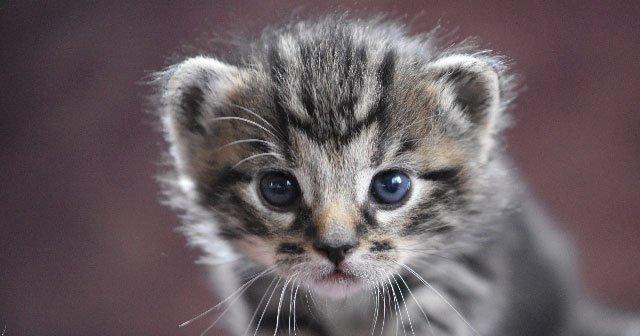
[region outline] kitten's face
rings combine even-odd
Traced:
[[[210,59],[200,58],[188,60],[175,69],[166,85],[165,104],[168,110],[165,120],[178,172],[196,188],[183,190],[194,193],[194,200],[215,219],[218,237],[229,241],[235,251],[287,278],[293,279],[326,296],[343,297],[377,283],[384,283],[413,257],[434,254],[455,242],[465,205],[470,199],[487,147],[482,138],[490,129],[498,102],[497,75],[488,65],[470,56],[453,56],[433,62],[424,61],[390,48],[367,46],[364,41],[361,48],[338,46],[333,52],[320,44],[305,45],[301,40],[295,49],[284,39],[249,68],[235,68]]]
[[[390,153],[381,154],[377,145],[380,138],[380,128],[374,123],[349,139],[337,142],[318,143],[316,139],[296,129],[290,131],[291,149],[296,163],[275,158],[237,168],[252,178],[237,186],[238,193],[246,202],[237,202],[241,207],[251,208],[255,216],[248,225],[261,226],[266,235],[249,236],[240,232],[231,241],[239,250],[266,266],[277,265],[277,272],[284,276],[294,276],[319,292],[331,296],[344,296],[366,285],[386,280],[409,255],[426,252],[428,248],[437,248],[439,238],[435,235],[444,235],[453,223],[445,222],[447,207],[455,211],[457,202],[462,202],[462,168],[459,161],[440,162],[442,168],[425,167],[419,159],[411,160],[416,152],[399,153],[401,139],[395,142]],[[428,225],[429,217],[440,217],[444,220],[433,220]],[[450,199],[433,200],[436,194]],[[237,207],[226,214],[233,217]]]

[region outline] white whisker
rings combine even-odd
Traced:
[[[293,320],[294,320],[293,324],[294,336],[298,335],[297,334],[297,330],[296,311],[296,306],[297,294],[299,289],[301,285],[301,283],[299,282],[296,288],[293,298]]]
[[[267,288],[265,290],[253,314],[243,335],[247,334],[254,320],[257,315],[258,311],[265,299],[266,295],[269,291],[278,277],[274,277]]]
[[[424,316],[431,333],[432,336],[434,336],[434,334],[432,326],[430,321],[419,302],[415,297],[409,286],[403,278],[401,274],[396,274],[398,275],[402,282],[403,282],[409,293]]]
[[[290,291],[289,301],[289,305],[288,324],[288,335],[292,334],[291,333],[291,329],[292,309],[292,305],[293,295],[295,283],[295,276],[294,279],[292,283],[292,287]]]
[[[458,316],[473,332],[476,336],[481,336],[479,332],[473,327],[455,307],[438,291],[417,273],[407,265],[396,263],[400,266],[406,269],[419,279],[422,283],[426,285],[448,305],[449,305]]]
[[[259,319],[254,333],[253,336],[256,336],[267,309],[279,284],[282,279],[280,278],[278,278],[273,290],[270,295],[266,303],[262,313]]]
[[[383,315],[381,328],[380,335],[382,335],[384,330],[384,327],[386,319],[386,289],[383,283],[381,287],[382,292],[382,296],[383,302],[382,306],[383,310]]]
[[[393,279],[398,289],[399,294],[404,305],[407,316],[408,322],[409,323],[412,334],[415,336],[415,332],[413,327],[409,312],[404,296],[400,287],[395,277],[395,276],[392,275],[392,279]]]
[[[231,308],[232,304],[240,298],[240,296],[237,296],[223,311],[216,319],[216,320],[207,327],[200,335],[200,336],[204,336],[207,333],[216,325],[218,321],[222,319],[222,318],[229,309]]]
[[[396,313],[396,317],[397,327],[396,329],[400,326],[401,326],[404,335],[406,336],[406,331],[404,325],[404,321],[400,307],[398,298],[397,297],[395,289],[391,281],[389,274],[387,274],[387,278],[390,288],[392,292],[395,305]],[[398,317],[400,321],[398,324]],[[397,334],[398,329],[396,330],[396,334]]]
[[[288,285],[291,281],[293,277],[289,277],[285,282],[282,289],[278,305],[276,318],[276,322],[273,336],[276,336],[278,330],[280,318],[281,309],[285,293]],[[294,274],[294,276],[296,275],[298,274]]]
[[[309,297],[311,300],[314,307],[319,307],[318,303],[317,302],[314,297],[312,292],[308,292],[309,296]]]
[[[219,151],[227,147],[232,146],[237,144],[248,143],[252,143],[257,142],[266,144],[275,147],[275,145],[271,142],[265,140],[259,139],[243,139],[241,140],[233,141],[221,146],[216,149],[216,151]]]
[[[309,302],[309,294],[306,290],[304,293],[304,296],[307,309],[311,316],[316,320],[318,320],[317,316],[313,312],[311,309],[311,305]],[[317,307],[315,304],[314,307]],[[313,300],[312,301],[313,303]]]
[[[395,335],[397,336],[398,334],[400,324],[399,319],[399,310],[397,306],[391,306],[391,296],[390,299],[390,310],[395,308],[396,322],[396,330]],[[393,303],[396,304],[397,304],[395,294],[395,290],[390,286],[389,285],[390,293],[394,294],[393,295]]]
[[[273,130],[277,132],[277,129],[265,119],[261,116],[249,109],[245,107],[235,104],[232,103],[231,105],[240,109],[254,116],[263,122]]]
[[[215,321],[208,326],[199,336],[203,336],[207,334],[217,323],[217,322],[221,320],[225,314],[232,306],[236,301],[240,299],[242,294],[248,289],[248,287],[244,288],[241,293],[234,298],[218,317]]]
[[[241,291],[244,293],[243,289],[247,288],[252,284],[259,278],[265,274],[273,270],[276,267],[272,267],[265,270],[252,278],[244,284],[237,289],[225,299],[212,307],[204,311],[204,312],[189,320],[180,324],[179,327],[182,328],[203,317],[219,307],[223,304],[230,300],[237,294]]]
[[[227,117],[218,117],[211,120],[211,122],[223,121],[232,120],[242,121],[248,123],[261,129],[269,134],[274,137],[277,137],[274,133],[263,126],[254,121],[245,118],[234,116],[229,116]]]
[[[377,322],[379,315],[380,294],[380,293],[377,281],[374,285],[375,305],[375,309],[373,325],[371,332],[371,336],[374,334],[377,323]]]
[[[261,153],[253,155],[241,160],[232,167],[233,168],[235,168],[241,164],[245,162],[254,158],[265,156],[272,156],[280,158],[282,158],[283,157],[279,154],[275,153],[268,152],[270,153]]]
[[[385,286],[389,286],[390,291],[388,292],[392,294],[393,298],[393,302],[391,302],[391,297],[390,300],[390,309],[395,309],[396,317],[396,336],[398,333],[399,327],[401,323],[399,319],[403,318],[402,317],[400,313],[399,307],[395,291],[391,283],[391,281],[387,272],[384,273],[387,274],[387,278],[385,282],[384,281]],[[402,323],[403,325],[403,320]]]

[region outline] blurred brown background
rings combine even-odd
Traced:
[[[214,303],[201,269],[191,262],[198,253],[186,250],[184,238],[174,232],[177,222],[175,214],[158,204],[158,191],[154,178],[163,142],[143,104],[150,89],[140,84],[147,74],[168,64],[167,59],[204,36],[223,37],[229,29],[253,36],[266,24],[281,21],[299,9],[305,14],[320,14],[338,8],[351,8],[367,13],[421,14],[414,22],[416,30],[428,29],[440,21],[448,30],[459,27],[457,36],[477,35],[485,46],[511,56],[526,86],[515,111],[516,126],[508,132],[509,150],[533,189],[572,235],[581,251],[583,274],[589,289],[601,300],[630,309],[640,309],[640,112],[638,106],[640,83],[640,1],[583,1],[536,4],[491,1],[369,2],[315,4],[311,2],[245,1],[175,2],[103,1],[90,4],[76,1],[8,1],[0,9],[0,331],[6,324],[6,335],[198,335],[207,322],[180,330],[177,325]]]

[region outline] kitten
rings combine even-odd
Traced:
[[[290,333],[304,335],[640,335],[640,329],[628,319],[592,305],[580,292],[569,247],[534,202],[529,199],[503,152],[500,135],[506,124],[505,111],[513,97],[513,79],[501,57],[463,45],[441,49],[433,33],[409,37],[403,27],[392,23],[330,17],[311,22],[302,22],[266,32],[234,66],[206,56],[190,58],[159,74],[159,108],[172,159],[172,172],[163,181],[171,204],[184,214],[183,231],[191,245],[202,249],[217,294],[226,299],[220,307],[229,335],[270,335]]]

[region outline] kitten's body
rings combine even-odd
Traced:
[[[205,251],[204,263],[221,264],[211,267],[212,280],[220,297],[229,297],[226,328],[231,335],[288,333],[289,328],[301,335],[368,335],[372,334],[469,335],[640,335],[628,320],[597,310],[584,300],[574,275],[571,253],[563,239],[524,191],[500,148],[498,134],[504,124],[503,113],[511,99],[511,80],[499,58],[464,47],[436,49],[431,36],[407,37],[401,27],[375,22],[353,22],[338,17],[311,23],[302,23],[267,33],[237,67],[208,58],[192,58],[161,74],[161,112],[176,170],[166,181],[172,204],[185,212],[185,232],[191,243]],[[410,180],[410,190],[396,204],[381,202],[371,183],[388,171]],[[295,183],[295,199],[284,206],[270,204],[261,182],[274,171]],[[248,274],[259,274],[237,292]]]

